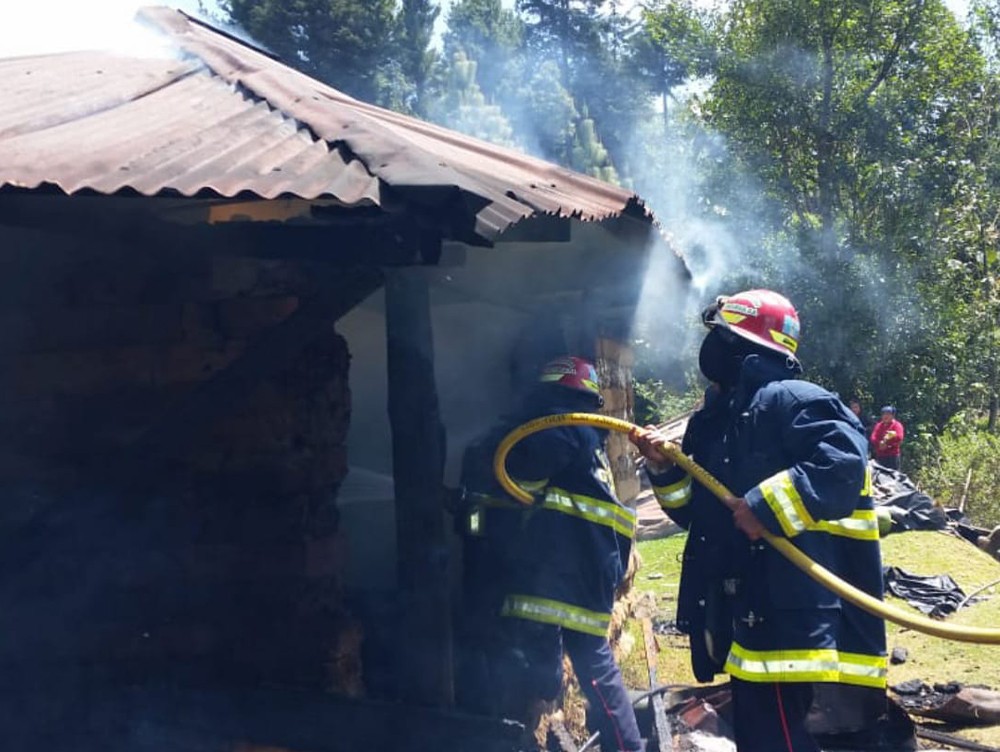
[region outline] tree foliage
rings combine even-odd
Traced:
[[[460,50],[455,52],[448,70],[448,78],[429,107],[431,118],[457,131],[504,146],[514,146],[514,134],[510,123],[499,106],[489,103],[477,83],[477,64],[466,57],[465,53]]]
[[[703,111],[706,123],[728,139],[737,169],[754,175],[779,212],[782,225],[769,228],[770,246],[759,249],[760,272],[756,281],[784,287],[804,311],[804,360],[818,365],[826,381],[843,392],[861,392],[904,405],[918,424],[938,431],[962,404],[955,390],[967,387],[974,370],[965,313],[941,285],[943,274],[955,279],[954,257],[966,248],[943,231],[946,212],[957,209],[968,148],[977,140],[968,127],[970,106],[981,92],[985,74],[982,55],[947,9],[937,0],[862,2],[803,2],[799,0],[744,0],[733,4],[720,20],[718,61]]]
[[[369,101],[382,101],[387,87],[386,75],[391,76],[392,53],[386,54],[393,46],[396,23],[396,4],[394,0],[225,0],[219,4],[231,20],[238,24],[293,66],[353,96]]]
[[[401,4],[398,13],[395,30],[398,49],[398,57],[402,74],[407,81],[411,82],[414,90],[414,101],[409,108],[419,114],[424,114],[427,87],[438,56],[431,46],[434,25],[441,9],[431,0],[400,0]]]
[[[453,60],[456,53],[461,52],[467,59],[477,62],[477,82],[486,97],[495,98],[501,91],[510,89],[508,78],[513,74],[512,65],[524,43],[524,21],[511,10],[504,8],[500,0],[458,0],[450,8],[447,18],[447,29],[442,40],[447,60]]]

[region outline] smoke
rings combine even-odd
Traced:
[[[645,199],[684,258],[693,278],[687,288],[677,284],[664,260],[653,253],[639,305],[634,329],[650,374],[677,388],[687,387],[703,332],[697,312],[718,295],[758,287],[780,290],[798,307],[803,323],[802,359],[807,368],[819,368],[829,377],[849,383],[864,365],[913,345],[921,302],[905,265],[886,261],[887,257],[868,248],[855,247],[838,238],[802,243],[807,234],[796,233],[781,207],[767,198],[765,187],[750,171],[741,167],[723,135],[710,131],[697,116],[697,107],[708,86],[696,84],[675,92],[671,111],[645,121],[626,147],[635,189]]]
[[[82,2],[78,0],[42,0],[38,2],[10,3],[3,11],[3,21],[0,25],[0,58],[59,53],[84,50],[99,50],[144,57],[173,57],[176,53],[162,36],[135,21],[137,9],[150,4],[149,0],[100,0],[96,2]],[[219,10],[214,0],[167,0],[161,4],[180,9],[194,16],[204,15],[201,7],[210,14]]]
[[[634,321],[634,335],[641,350],[639,360],[645,367],[640,374],[660,380],[678,390],[688,388],[699,344],[704,333],[698,314],[701,308],[718,294],[736,269],[747,278],[759,278],[759,273],[746,261],[754,257],[750,250],[754,240],[736,231],[730,207],[713,195],[709,168],[717,170],[729,162],[729,156],[724,139],[699,127],[691,118],[683,118],[661,109],[641,123],[624,146],[634,187],[657,217],[674,250],[681,254],[691,275],[690,282],[677,279],[677,263],[671,264],[663,250],[652,250]],[[727,191],[739,198],[740,206],[751,206],[754,182],[749,177],[727,182]],[[675,93],[681,101],[705,88],[701,84]]]

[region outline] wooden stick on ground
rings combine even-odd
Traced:
[[[672,732],[666,715],[663,697],[661,693],[657,692],[650,697],[650,705],[652,710],[653,720],[652,746],[648,748],[650,752],[673,752],[674,748]],[[659,686],[657,676],[657,649],[651,618],[645,617],[642,622],[650,689]]]
[[[968,470],[958,508],[959,513],[964,513],[967,496],[973,472],[973,468],[970,466],[969,470]]]

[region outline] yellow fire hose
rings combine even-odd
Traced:
[[[994,629],[948,624],[905,611],[876,598],[844,581],[802,553],[790,540],[765,532],[764,539],[780,553],[809,576],[841,597],[873,615],[930,635],[952,640],[985,644],[1000,644],[1000,629]],[[494,472],[499,482],[510,495],[527,505],[533,502],[532,496],[514,483],[506,471],[506,458],[513,446],[526,437],[546,429],[565,426],[588,426],[627,434],[636,427],[633,423],[612,417],[588,413],[569,413],[542,417],[523,424],[507,435],[501,442],[494,456]],[[703,468],[682,453],[679,447],[671,443],[666,443],[660,447],[665,457],[681,467],[722,501],[734,496],[729,490]]]

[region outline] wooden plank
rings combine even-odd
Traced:
[[[662,694],[656,693],[649,699],[653,717],[652,746],[648,748],[648,752],[670,752],[674,749],[672,732],[665,710]],[[657,669],[657,648],[651,619],[645,616],[642,621],[646,659],[651,690],[658,686]]]
[[[388,406],[392,435],[398,554],[398,573],[405,623],[399,627],[409,642],[404,653],[405,665],[400,666],[403,698],[415,702],[445,705],[453,703],[450,594],[449,589],[448,544],[442,499],[445,452],[445,435],[436,392],[433,343],[428,284],[420,269],[387,271],[386,282],[386,311],[388,374]]]

